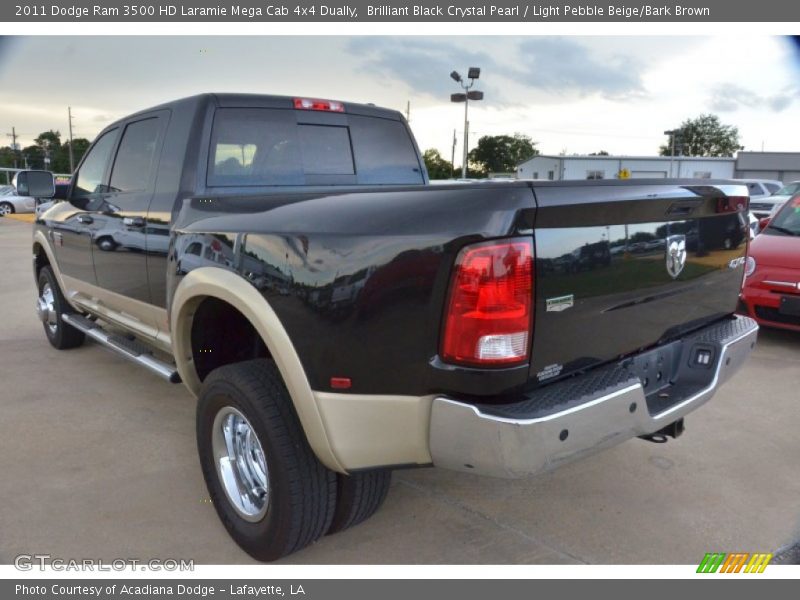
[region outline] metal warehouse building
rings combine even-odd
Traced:
[[[539,155],[517,166],[517,178],[524,179],[571,180],[582,179],[616,179],[624,170],[630,178],[733,178],[736,168],[736,158],[730,158],[618,156],[589,156],[577,155],[569,156]]]
[[[787,182],[800,180],[800,152],[749,152],[741,151],[733,158],[637,156],[539,155],[517,166],[517,177],[521,179],[575,180],[580,179],[615,179],[624,171],[629,178],[712,178],[769,179]]]
[[[779,180],[785,183],[800,180],[800,152],[739,152],[737,156],[735,177],[751,179],[770,179]]]

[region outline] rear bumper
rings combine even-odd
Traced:
[[[741,366],[755,345],[758,327],[754,319],[737,316],[698,331],[685,338],[603,369],[599,369],[544,388],[515,405],[500,407],[470,405],[449,397],[435,397],[432,403],[430,430],[430,449],[434,465],[456,470],[509,478],[526,477],[550,470],[631,438],[656,432],[704,404]],[[709,352],[709,360],[703,364],[698,363],[700,352]],[[661,384],[655,385],[650,377],[656,367]]]

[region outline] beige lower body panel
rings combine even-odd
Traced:
[[[70,304],[79,310],[85,311],[105,321],[123,328],[155,346],[160,350],[168,353],[172,352],[167,314],[166,310],[93,285],[62,274],[61,278],[65,295]]]
[[[316,391],[315,397],[331,447],[342,465],[348,470],[358,470],[377,466],[426,465],[432,462],[429,447],[429,434],[431,407],[434,396],[416,397],[412,396],[364,395],[322,392]]]

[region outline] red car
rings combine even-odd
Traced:
[[[741,297],[742,303],[740,310],[758,321],[760,325],[800,331],[800,193],[791,198],[762,231],[751,243],[745,271],[745,279]]]

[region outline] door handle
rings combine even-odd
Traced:
[[[77,217],[78,222],[79,222],[83,224],[91,224],[95,221],[94,220],[91,216],[83,214],[82,214]]]
[[[126,226],[139,228],[140,227],[144,227],[145,223],[145,218],[138,216],[136,217],[125,217],[123,220],[123,224]]]

